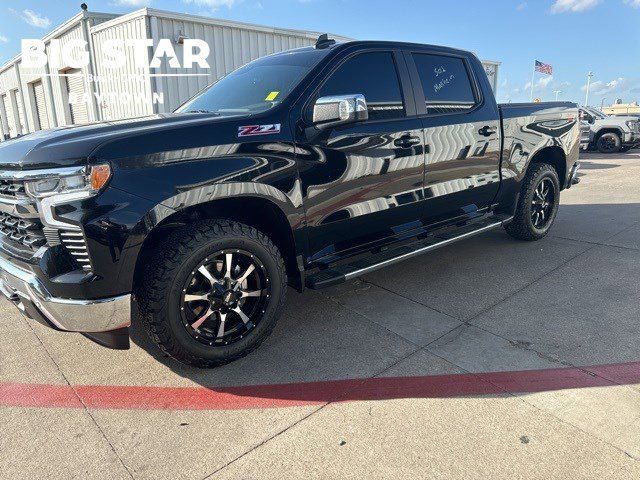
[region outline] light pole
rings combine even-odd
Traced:
[[[585,107],[588,107],[589,91],[590,89],[591,79],[594,75],[592,71],[589,71],[587,75],[587,82],[585,100]]]
[[[558,101],[558,97],[561,92],[562,94],[562,91],[558,90],[556,90],[554,91],[555,95],[555,100]]]

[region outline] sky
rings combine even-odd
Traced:
[[[84,0],[90,11],[124,13],[146,6],[171,11],[280,27],[333,33],[359,39],[397,40],[450,46],[473,51],[482,59],[500,61],[498,102],[529,101],[533,64],[536,59],[553,66],[553,76],[536,74],[534,81],[534,97],[546,101],[555,100],[557,90],[559,99],[585,103],[586,73],[593,71],[589,102],[591,106],[610,105],[618,98],[625,102],[640,101],[640,0],[353,0]],[[19,52],[21,38],[40,38],[80,10],[80,0],[0,0],[0,66]]]

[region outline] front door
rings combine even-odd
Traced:
[[[500,152],[501,138],[499,114],[494,99],[482,96],[483,91],[491,93],[483,71],[477,71],[481,64],[460,56],[431,53],[412,52],[406,54],[407,63],[417,85],[422,87],[416,94],[416,104],[423,123],[427,151],[425,157],[425,223],[434,224],[475,215],[489,208],[497,193],[500,183]]]
[[[423,198],[424,159],[422,123],[415,115],[415,107],[406,100],[412,94],[402,87],[398,73],[400,68],[405,68],[402,56],[391,51],[371,51],[348,57],[330,74],[313,96],[312,101],[323,96],[354,94],[364,94],[368,107],[369,119],[363,122],[340,126],[321,132],[311,139],[296,145],[308,230],[310,261],[324,259],[329,260],[376,243],[383,243],[403,235],[419,226],[420,204]]]

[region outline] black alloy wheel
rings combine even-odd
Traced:
[[[270,280],[263,264],[252,254],[245,250],[220,250],[208,257],[189,275],[182,291],[181,306],[181,315],[186,329],[193,338],[206,345],[228,345],[241,339],[255,328],[261,319],[266,304],[270,296]]]
[[[545,163],[536,163],[529,166],[523,182],[513,218],[504,228],[513,237],[520,240],[531,241],[540,240],[548,233],[553,224],[558,212],[560,197],[560,181],[556,170],[552,165]]]
[[[621,140],[619,136],[615,133],[605,133],[598,138],[597,143],[597,148],[600,153],[611,154],[619,152],[621,148]]]
[[[543,230],[552,219],[552,214],[555,207],[556,197],[555,186],[551,179],[545,176],[539,183],[534,192],[531,211],[531,218],[533,226],[538,229]]]
[[[136,300],[142,320],[154,342],[164,353],[184,363],[198,367],[211,368],[229,363],[247,355],[257,348],[273,331],[285,301],[287,286],[286,268],[280,251],[269,237],[252,226],[227,220],[218,219],[201,221],[173,230],[153,252],[136,288]]]

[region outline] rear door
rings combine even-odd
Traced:
[[[422,123],[415,115],[415,108],[407,72],[401,52],[390,50],[372,50],[347,54],[336,61],[309,100],[309,106],[319,97],[336,95],[363,94],[367,102],[370,118],[366,121],[335,127],[310,138],[303,136],[297,146],[300,175],[309,233],[310,261],[352,252],[377,242],[383,243],[418,227],[423,192],[424,164]]]
[[[426,149],[425,160],[425,223],[432,224],[475,215],[490,207],[500,185],[500,143],[501,139],[499,114],[486,77],[481,77],[478,68],[482,68],[479,61],[472,61],[464,56],[440,52],[414,51],[406,53],[407,61],[416,89],[416,106],[424,129]],[[486,92],[490,97],[482,95]]]

